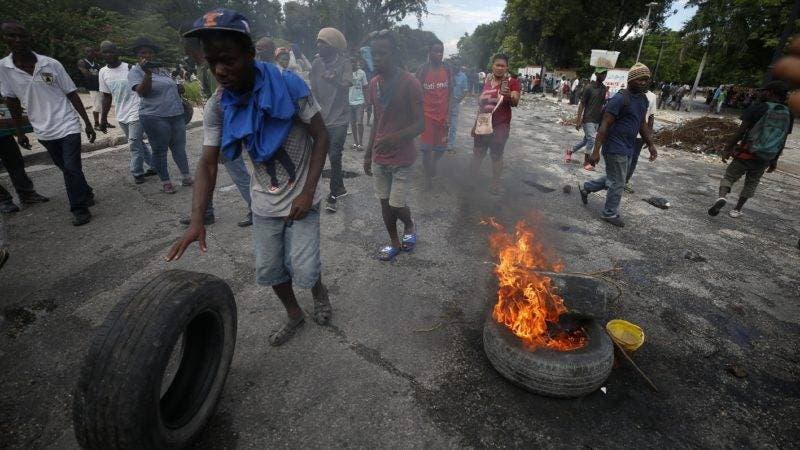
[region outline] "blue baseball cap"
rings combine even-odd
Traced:
[[[202,17],[195,20],[190,30],[183,34],[184,37],[197,37],[204,32],[209,31],[228,31],[241,33],[250,36],[251,28],[247,18],[239,12],[233,10],[221,8],[217,8],[204,14]]]

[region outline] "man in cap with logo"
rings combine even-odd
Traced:
[[[18,143],[24,148],[30,149],[31,145],[22,130],[24,125],[22,109],[27,111],[29,121],[39,142],[46,148],[54,163],[62,171],[73,218],[72,225],[79,226],[89,223],[91,219],[89,208],[95,204],[93,191],[87,182],[82,169],[81,156],[81,127],[79,115],[85,125],[85,132],[90,142],[94,142],[96,135],[92,124],[78,95],[76,85],[59,61],[32,51],[30,31],[17,22],[6,22],[0,25],[4,39],[12,53],[0,61],[0,94],[4,97],[15,125]]]
[[[349,121],[349,89],[352,84],[352,66],[345,54],[347,50],[347,43],[343,34],[335,28],[324,28],[319,31],[317,39],[318,56],[313,62],[310,75],[310,81],[311,89],[322,110],[322,116],[330,137],[330,145],[328,149],[328,156],[331,168],[330,189],[326,202],[326,209],[330,212],[335,212],[337,199],[347,195],[342,176],[342,154]]]
[[[579,185],[579,190],[583,204],[588,205],[588,194],[607,189],[605,205],[600,217],[605,221],[617,227],[624,227],[624,223],[619,214],[619,208],[631,157],[633,156],[637,134],[641,134],[650,151],[650,161],[654,161],[658,155],[652,140],[650,130],[647,126],[645,118],[648,107],[648,98],[644,95],[650,78],[649,67],[637,62],[629,71],[627,80],[628,88],[621,90],[609,100],[603,111],[602,121],[598,130],[592,155],[590,161],[597,162],[602,154],[605,164],[606,175]]]
[[[270,345],[276,346],[287,342],[305,322],[305,314],[298,304],[294,290],[295,286],[311,290],[314,301],[313,319],[322,326],[330,323],[332,312],[327,290],[321,279],[319,206],[324,194],[318,183],[325,163],[328,137],[319,107],[305,82],[291,71],[281,72],[275,64],[257,61],[248,20],[236,11],[221,8],[204,14],[184,36],[200,38],[207,62],[220,87],[206,104],[203,117],[204,139],[203,153],[198,164],[193,199],[191,221],[181,240],[174,244],[166,258],[169,262],[179,259],[192,242],[199,241],[201,253],[207,251],[204,221],[204,213],[214,191],[220,154],[233,161],[245,150],[254,165],[251,187],[251,206],[253,214],[253,250],[255,257],[256,280],[259,285],[271,287],[286,309],[288,320],[268,337]]]

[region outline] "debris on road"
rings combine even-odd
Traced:
[[[658,208],[663,209],[668,209],[671,205],[669,201],[662,197],[650,197],[643,200],[652,205]]]
[[[570,185],[564,185],[562,188],[562,192],[566,194],[570,194],[572,190],[572,186]]]
[[[683,258],[695,262],[706,262],[707,260],[706,258],[699,254],[691,250],[688,250],[684,253]]]
[[[654,134],[654,144],[674,148],[694,153],[719,153],[724,147],[726,139],[738,129],[739,125],[735,121],[730,119],[706,116],[690,120],[675,126],[662,128]]]
[[[738,378],[744,378],[748,375],[745,369],[740,366],[734,364],[730,364],[726,366],[726,371],[732,375]]]

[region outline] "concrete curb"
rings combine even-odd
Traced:
[[[119,136],[98,136],[94,143],[82,143],[81,148],[82,153],[92,152],[125,144],[127,141],[124,135]],[[45,149],[28,153],[23,149],[23,159],[26,166],[40,164],[51,164],[52,160]],[[197,128],[202,126],[202,120],[195,120],[186,125],[187,130]],[[5,173],[5,168],[1,171]]]

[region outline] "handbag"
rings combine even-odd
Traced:
[[[474,130],[474,135],[489,135],[493,134],[492,118],[494,113],[503,101],[504,97],[500,95],[496,104],[492,112],[484,113],[478,113],[476,119]]]

